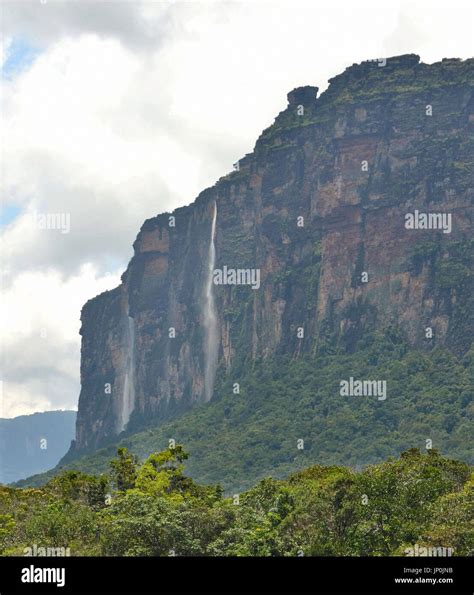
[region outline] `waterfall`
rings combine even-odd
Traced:
[[[119,433],[124,430],[129,421],[130,417],[135,405],[135,375],[134,371],[135,367],[135,331],[134,320],[127,311],[127,316],[125,332],[125,345],[126,355],[123,390],[119,420],[119,426],[118,431]]]
[[[204,302],[205,354],[204,401],[208,402],[212,396],[218,356],[218,342],[217,319],[214,300],[213,289],[213,274],[216,254],[215,247],[215,235],[217,215],[217,206],[215,201],[214,206],[208,257],[208,264],[207,277],[205,287]]]

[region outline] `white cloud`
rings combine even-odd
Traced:
[[[104,38],[113,37],[131,48],[147,50],[157,46],[165,40],[169,24],[168,12],[170,7],[163,2],[143,2],[132,0],[101,0],[95,1],[73,0],[4,0],[3,28],[16,36],[26,37],[36,44],[47,45],[65,37],[76,36],[85,33],[95,33]],[[151,5],[151,15],[147,5]]]
[[[258,135],[286,105],[286,93],[296,86],[310,84],[325,88],[327,80],[355,62],[400,53],[418,52],[427,63],[447,57],[469,57],[472,52],[469,2],[458,2],[449,9],[424,2],[307,2],[160,3],[154,2],[32,2],[4,2],[5,16],[3,27],[5,39],[19,38],[42,50],[30,66],[2,82],[2,121],[6,142],[3,149],[2,195],[5,202],[22,205],[23,212],[4,229],[4,283],[8,308],[15,308],[4,329],[5,367],[5,410],[9,415],[67,404],[71,407],[77,399],[79,366],[77,329],[81,304],[108,285],[104,273],[125,268],[134,237],[144,219],[193,201],[198,192],[232,169],[232,163],[252,149]],[[71,233],[35,229],[31,224],[32,211],[70,214]],[[51,345],[45,351],[36,338],[41,324],[52,325]],[[83,283],[85,291],[72,292]]]
[[[117,286],[120,280],[119,272],[100,277],[92,264],[84,264],[74,276],[65,277],[56,270],[28,271],[20,273],[3,293],[0,311],[0,320],[5,347],[3,385],[3,401],[0,415],[9,417],[26,413],[34,409],[74,408],[77,400],[78,382],[79,333],[80,323],[78,315],[83,304],[94,295]]]
[[[8,57],[9,48],[10,48],[12,42],[12,38],[9,36],[3,36],[0,45],[0,68],[2,68],[4,64]]]

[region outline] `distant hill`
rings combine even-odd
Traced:
[[[76,411],[50,411],[8,419],[0,418],[0,483],[10,483],[37,473],[43,472],[55,466],[68,449],[74,436],[76,416]]]

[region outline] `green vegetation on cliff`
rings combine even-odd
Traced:
[[[473,389],[474,350],[459,357],[443,349],[412,351],[394,330],[382,334],[370,334],[359,341],[357,351],[349,354],[329,337],[321,349],[326,355],[291,359],[286,356],[253,364],[243,361],[219,382],[214,400],[174,419],[119,440],[118,445],[127,447],[142,460],[153,452],[167,447],[171,439],[187,445],[194,456],[186,463],[186,471],[194,480],[207,484],[219,482],[229,494],[245,489],[268,475],[279,478],[313,464],[361,466],[378,462],[414,446],[424,449],[429,444],[450,456],[472,463],[471,440],[474,414]],[[386,380],[387,386],[386,400],[380,400],[375,396],[340,396],[340,382],[349,378]],[[114,444],[74,460],[63,461],[63,468],[98,473],[105,471],[118,446]],[[18,485],[39,485],[61,470],[57,469]],[[240,394],[234,394],[234,382],[239,384]]]
[[[200,486],[184,475],[183,464],[188,455],[179,444],[152,455],[140,466],[126,449],[120,449],[107,475],[96,477],[75,471],[64,472],[43,487],[23,489],[0,487],[0,555],[24,555],[30,549],[63,548],[72,555],[179,556],[205,555],[210,556],[353,556],[410,555],[410,548],[443,548],[444,555],[466,556],[474,554],[474,475],[467,464],[441,457],[435,449],[423,454],[417,449],[410,449],[397,460],[392,459],[359,472],[341,466],[312,466],[289,476],[286,480],[264,479],[246,492],[225,497],[220,486]]]

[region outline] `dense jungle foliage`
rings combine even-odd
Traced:
[[[41,488],[19,488],[0,486],[0,553],[5,556],[38,553],[53,555],[58,552],[79,556],[196,556],[404,556],[413,548],[449,548],[453,556],[474,555],[474,476],[471,468],[465,463],[445,458],[433,449],[423,454],[417,449],[406,450],[400,457],[358,471],[342,466],[313,466],[294,473],[284,480],[266,478],[247,491],[227,497],[219,485],[199,485],[183,473],[183,465],[188,456],[180,444],[152,454],[141,464],[126,448],[120,448],[107,473],[95,476],[72,470],[61,473]]]

